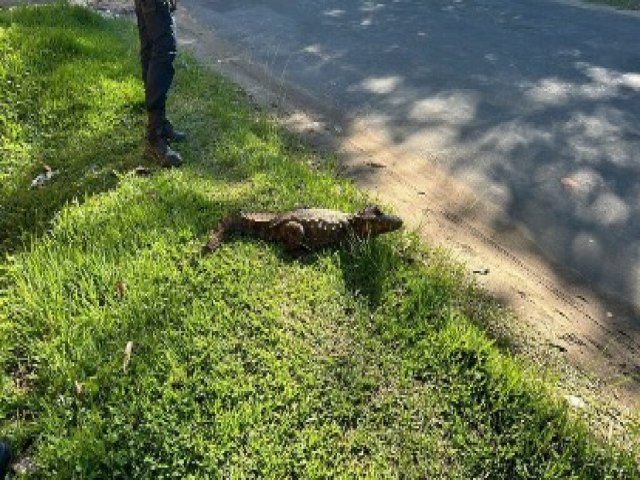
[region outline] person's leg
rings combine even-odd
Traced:
[[[175,73],[173,66],[173,61],[175,57],[176,47],[175,24],[171,15],[168,23],[163,11],[161,18],[161,34],[157,41],[152,40],[150,49],[146,83],[148,96],[147,102],[151,111],[157,110],[162,112],[163,122],[161,135],[169,141],[179,142],[186,140],[186,133],[175,130],[172,124],[166,117],[165,108],[167,95]],[[170,35],[165,32],[171,31]]]
[[[140,22],[144,27],[141,31],[141,49],[144,41],[149,41],[148,62],[145,66],[142,52],[143,66],[143,73],[146,68],[145,87],[145,101],[148,114],[147,141],[146,154],[168,167],[179,166],[182,162],[181,156],[167,145],[166,118],[165,112],[167,95],[174,76],[173,62],[176,54],[176,47],[175,28],[168,0],[136,0],[142,17]]]
[[[135,10],[140,43],[140,55],[142,79],[145,86],[145,92],[146,90],[146,85],[152,48],[152,43],[147,33],[145,18],[142,12],[142,8],[140,0],[135,0]]]
[[[147,90],[147,79],[152,52],[152,42],[148,34],[144,16],[142,12],[140,0],[136,0],[135,7],[140,43],[140,58],[142,70],[142,77],[145,88],[145,93]],[[162,136],[169,141],[180,142],[186,140],[186,134],[175,129],[171,122],[165,117],[163,128]]]
[[[4,443],[0,442],[0,480],[3,480],[8,472],[11,458],[11,453],[9,447]]]
[[[176,53],[176,41],[174,24],[167,0],[140,0],[145,26],[145,33],[151,44],[151,48],[146,77],[146,104],[148,112],[154,112],[159,117],[164,119],[165,113],[166,98],[175,73],[173,63]]]

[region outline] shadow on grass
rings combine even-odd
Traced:
[[[93,196],[116,188],[120,175],[142,164],[155,170],[156,166],[143,158],[144,109],[142,84],[138,78],[137,42],[132,25],[122,22],[110,22],[85,9],[56,5],[33,8],[18,8],[9,12],[0,12],[0,26],[8,31],[5,46],[12,60],[0,72],[10,76],[15,87],[6,91],[9,122],[15,123],[15,133],[4,138],[9,153],[0,163],[6,179],[0,187],[0,254],[13,254],[26,249],[49,229],[52,221],[66,204],[84,202]],[[189,167],[197,172],[233,182],[245,180],[249,174],[246,166],[234,156],[216,155],[216,138],[211,135],[212,111],[198,109],[184,113],[185,123],[195,126],[189,143],[181,149]],[[45,171],[45,164],[58,174],[41,187],[30,188],[32,180]],[[192,65],[194,70],[187,73],[186,84],[204,76]],[[174,94],[178,104],[185,99],[185,90]]]
[[[371,313],[375,314],[379,308],[396,308],[400,319],[404,317],[412,329],[417,322],[425,321],[432,327],[439,328],[446,323],[446,317],[453,311],[459,312],[484,331],[503,351],[518,352],[522,347],[511,331],[511,317],[506,309],[507,301],[489,294],[478,286],[461,265],[450,259],[445,252],[437,250],[427,250],[412,241],[410,237],[404,240],[388,241],[380,239],[360,241],[340,250],[340,263],[345,284],[354,295],[365,299]]]
[[[3,208],[7,212],[0,221],[0,253],[14,253],[26,247],[30,240],[43,234],[50,226],[51,221],[61,208],[72,201],[84,202],[89,197],[114,188],[118,184],[117,172],[124,172],[139,164],[142,152],[140,139],[133,134],[120,132],[114,128],[82,145],[83,151],[77,157],[55,158],[42,157],[41,161],[50,166],[52,170],[59,173],[41,187],[29,187],[33,178],[44,171],[43,167],[37,164],[23,172],[10,188],[4,190]],[[73,140],[69,140],[70,145],[57,151],[58,155],[71,149]],[[120,137],[114,142],[114,136]]]
[[[130,27],[123,25],[115,26],[86,9],[56,5],[33,8],[23,7],[0,12],[0,23],[4,44],[0,51],[6,60],[0,70],[7,81],[5,92],[6,108],[1,122],[4,154],[0,164],[4,178],[0,191],[0,254],[10,254],[19,251],[49,228],[50,221],[63,206],[71,201],[83,201],[90,196],[112,188],[117,184],[116,172],[129,169],[139,161],[141,132],[140,107],[129,99],[135,92],[133,61],[128,55],[130,47],[116,38],[115,33]],[[31,182],[38,175],[45,172],[45,164],[58,174],[40,188],[31,188]]]
[[[225,212],[234,210],[263,192],[256,190],[247,190],[236,196],[209,195],[193,188],[194,176],[185,171],[176,175],[161,173],[149,178],[123,178],[117,195],[107,195],[98,202],[89,198],[81,209],[69,209],[55,226],[53,236],[42,244],[36,244],[28,254],[15,257],[13,275],[5,311],[22,311],[26,313],[8,317],[1,358],[4,372],[16,386],[24,385],[26,395],[9,395],[1,402],[3,419],[31,419],[40,416],[44,405],[55,405],[61,393],[66,394],[77,378],[87,379],[82,398],[69,407],[71,414],[80,418],[83,401],[100,403],[111,397],[115,373],[120,371],[119,359],[114,361],[104,352],[119,352],[128,340],[136,338],[136,357],[159,354],[158,339],[180,329],[179,325],[192,303],[197,303],[198,295],[210,289],[210,284],[196,281],[210,272],[209,258],[199,255],[199,240]],[[19,427],[5,423],[3,433],[10,434],[15,451],[24,455],[39,438],[41,426],[27,423]],[[130,291],[125,298],[114,287],[121,280],[130,281]],[[55,298],[83,298],[74,308],[66,299],[61,304],[51,301]],[[51,318],[55,318],[55,330],[62,344],[51,340]],[[56,362],[63,349],[70,362]],[[29,291],[19,290],[27,278]],[[135,376],[138,372],[135,361],[130,373]],[[52,276],[48,265],[55,265],[56,274]],[[176,295],[185,295],[183,300],[174,302]],[[39,306],[31,310],[24,302]],[[125,381],[116,388],[129,388]]]

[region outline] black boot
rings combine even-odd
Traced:
[[[181,155],[170,147],[166,139],[157,134],[147,138],[145,150],[145,156],[158,163],[163,167],[168,168],[180,167],[183,163]]]
[[[0,480],[3,480],[8,472],[11,458],[11,453],[9,447],[4,443],[0,442]]]
[[[169,145],[166,138],[164,137],[163,132],[165,122],[164,115],[158,112],[149,112],[149,121],[147,130],[145,152],[145,156],[151,159],[166,168],[178,167],[182,165],[183,161],[179,153],[172,149]]]
[[[162,131],[162,135],[169,143],[174,142],[182,142],[186,140],[188,136],[184,132],[176,130],[172,124],[168,119],[165,119]]]

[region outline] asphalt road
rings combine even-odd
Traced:
[[[306,0],[302,2],[279,0],[182,0],[191,15],[244,54],[238,60],[265,66],[284,86],[299,86],[348,119],[356,119],[374,134],[424,160],[426,176],[430,164],[445,169],[501,212],[496,222],[517,222],[551,261],[576,272],[584,281],[640,305],[640,46],[640,16],[546,0],[527,1],[517,0],[382,0],[374,2],[350,0]]]

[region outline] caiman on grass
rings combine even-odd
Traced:
[[[231,234],[242,234],[281,244],[288,251],[292,252],[310,250],[339,245],[351,238],[366,238],[394,231],[400,228],[403,222],[399,217],[385,213],[376,206],[369,206],[359,213],[349,214],[334,210],[315,208],[302,208],[279,214],[275,213],[242,213],[224,219],[216,230],[211,231],[208,243],[203,247],[203,252],[211,252],[217,249],[225,238]]]

